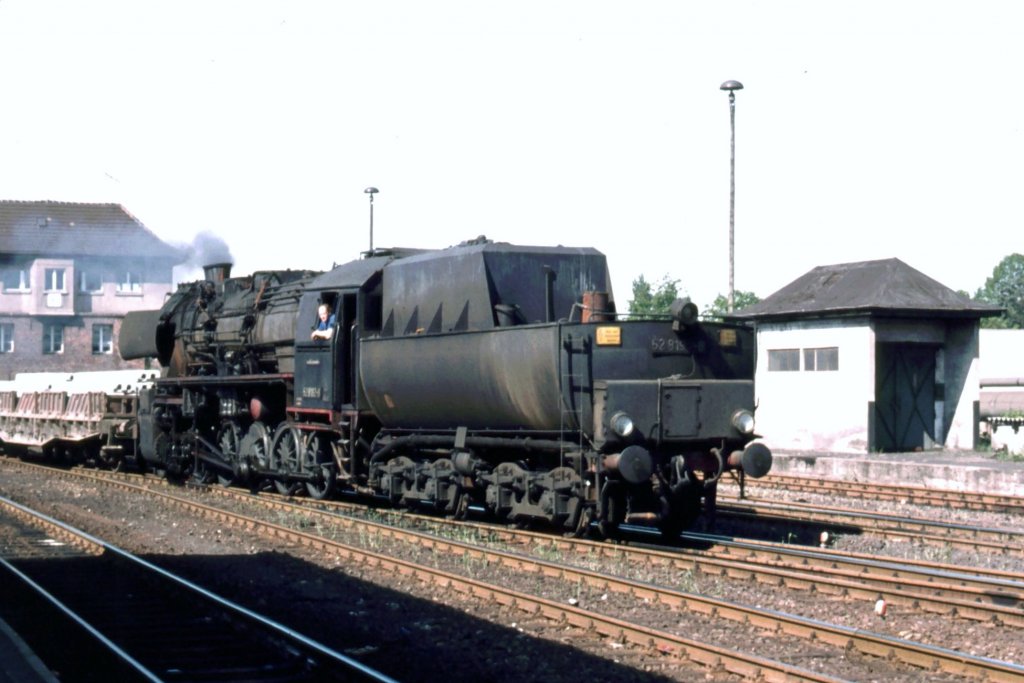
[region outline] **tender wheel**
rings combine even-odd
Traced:
[[[230,462],[237,472],[240,459],[241,444],[243,436],[240,425],[235,420],[226,420],[221,425],[218,431],[216,441],[218,447],[226,460]],[[235,476],[223,471],[218,470],[216,477],[219,484],[226,487],[235,483]]]
[[[276,473],[283,474],[296,473],[300,471],[300,464],[302,453],[301,437],[297,429],[287,424],[282,424],[277,430],[274,436],[271,452],[271,460],[272,468]],[[273,483],[277,491],[283,495],[292,495],[298,488],[297,484],[284,480],[274,479]]]
[[[465,491],[460,489],[455,495],[455,499],[451,509],[451,518],[457,521],[463,521],[467,519],[470,499],[469,494]]]
[[[336,479],[336,472],[329,445],[324,443],[325,439],[315,432],[309,432],[303,440],[302,453],[302,471],[313,475],[314,479],[305,484],[308,494],[315,499],[319,500],[328,496],[333,489]]]
[[[590,526],[594,519],[594,508],[589,505],[583,507],[580,513],[574,528],[569,534],[572,538],[585,538],[590,532]]]

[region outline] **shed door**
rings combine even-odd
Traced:
[[[893,344],[881,343],[877,345],[876,360],[876,392],[875,449],[882,451],[911,451],[922,448],[934,441],[935,409],[935,379],[937,346],[924,344]]]

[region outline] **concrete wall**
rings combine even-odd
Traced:
[[[877,343],[906,343],[931,344],[939,348],[936,359],[935,433],[938,446],[953,449],[972,449],[977,447],[978,424],[976,414],[979,397],[979,336],[976,322],[898,319],[872,319],[858,318],[757,324],[758,361],[756,375],[757,409],[757,430],[770,447],[783,450],[813,450],[840,453],[866,453],[869,449],[869,408],[875,400],[876,378],[875,355]],[[803,349],[837,347],[839,356],[838,371],[806,371],[803,364]],[[769,371],[769,350],[801,349],[801,370],[789,372]]]
[[[948,426],[943,444],[948,449],[973,449],[978,447],[978,415],[977,408],[980,396],[979,345],[979,329],[976,321],[962,322],[952,321],[948,324],[944,351],[944,366],[941,380],[944,384],[945,400],[944,411],[940,412],[937,405],[936,415],[944,414]]]
[[[867,319],[758,324],[758,361],[756,375],[756,388],[758,400],[757,429],[771,448],[792,450],[819,450],[856,453],[867,451],[868,405],[874,398],[874,357],[875,335]],[[804,371],[802,349],[837,346],[839,356],[838,371]],[[768,354],[769,350],[801,348],[801,371],[773,372],[768,370]]]

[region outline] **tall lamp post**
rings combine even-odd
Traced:
[[[370,216],[370,233],[369,252],[372,257],[373,250],[373,205],[374,195],[380,191],[377,188],[372,186],[365,188],[364,193],[369,194]]]
[[[729,271],[728,312],[732,312],[735,304],[734,273],[735,242],[734,238],[735,196],[735,91],[743,89],[743,84],[734,80],[729,80],[721,84],[720,89],[729,93],[731,136],[730,171],[730,211],[729,234]]]

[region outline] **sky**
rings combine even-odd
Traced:
[[[703,309],[729,288],[730,124],[726,79],[744,83],[736,94],[735,288],[764,298],[816,266],[895,257],[955,290],[977,291],[1003,257],[1024,251],[1024,86],[1024,4],[1017,2],[639,1],[279,1],[0,0],[0,199],[119,203],[162,239],[182,245],[210,232],[229,244],[237,275],[267,269],[323,269],[358,258],[370,245],[368,186],[374,186],[373,247],[443,248],[479,236],[517,244],[595,247],[607,256],[619,310],[627,309],[634,279],[672,280]]]

